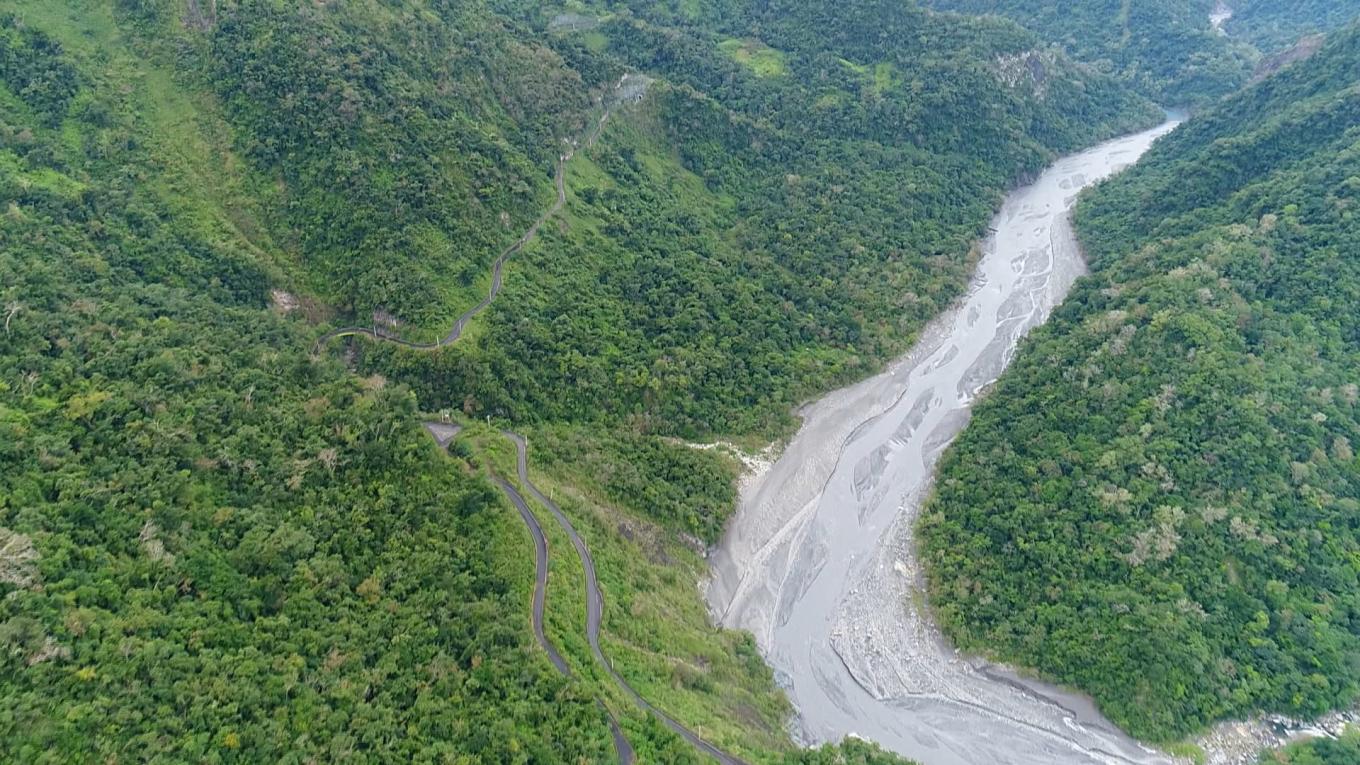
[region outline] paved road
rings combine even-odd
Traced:
[[[616,86],[599,119],[579,142],[575,142],[558,160],[555,176],[556,197],[553,203],[518,240],[501,252],[493,263],[491,288],[484,299],[460,316],[446,335],[434,343],[415,343],[366,327],[345,327],[330,331],[316,341],[313,352],[319,354],[328,342],[339,337],[363,336],[417,350],[432,351],[454,343],[460,338],[468,322],[487,308],[499,294],[503,285],[503,270],[506,260],[534,239],[544,224],[562,209],[566,200],[566,167],[580,144],[590,148],[599,137],[614,108],[622,104],[639,100],[649,81],[644,79],[640,89],[629,82],[633,75],[624,75]],[[525,441],[520,435],[506,432],[518,448],[518,470],[520,479],[536,500],[549,509],[569,536],[581,559],[587,577],[587,638],[596,659],[616,683],[640,706],[655,715],[668,727],[694,746],[725,765],[748,765],[743,761],[719,750],[649,703],[616,672],[601,650],[599,636],[603,605],[593,560],[585,544],[561,510],[537,489],[528,479]],[[496,481],[516,507],[534,539],[536,570],[532,623],[536,639],[558,671],[569,678],[573,676],[570,667],[546,636],[543,625],[548,571],[548,543],[541,527],[522,496],[510,483],[496,476]],[[636,755],[611,712],[598,700],[608,719],[621,765],[634,765]],[[441,447],[446,448],[458,431],[455,426],[425,422],[425,428]]]
[[[586,544],[557,504],[542,493],[529,479],[527,465],[527,445],[523,436],[507,431],[503,434],[515,444],[517,451],[517,468],[520,482],[534,499],[549,510],[572,542],[581,561],[586,578],[587,638],[595,658],[618,686],[640,706],[657,717],[669,728],[696,748],[725,765],[747,765],[744,761],[719,749],[644,699],[613,667],[601,648],[599,634],[603,610],[603,599],[599,586],[593,559]],[[509,485],[501,481],[502,486],[524,514],[523,500]]]
[[[548,547],[546,538],[541,526],[523,498],[511,484],[496,476],[495,481],[512,501],[530,532],[535,544],[536,578],[532,610],[532,624],[536,639],[558,671],[568,678],[575,677],[570,667],[557,649],[547,638],[544,629],[544,618],[546,591],[548,576]],[[600,703],[608,719],[616,751],[621,765],[633,765],[636,760],[635,752],[624,736],[614,715]]]

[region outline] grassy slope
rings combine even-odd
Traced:
[[[273,269],[277,279],[296,275],[296,257],[272,240],[264,210],[275,203],[269,184],[249,168],[231,148],[231,131],[213,98],[178,85],[170,68],[135,51],[133,38],[123,33],[108,3],[85,0],[59,3],[17,0],[6,7],[24,22],[42,30],[64,45],[67,52],[86,73],[98,72],[103,89],[119,92],[127,108],[143,123],[155,169],[144,178],[180,221],[191,224],[204,241],[247,247],[262,267]]]
[[[782,726],[790,710],[747,635],[713,629],[695,592],[705,571],[702,557],[671,530],[648,520],[649,509],[635,499],[631,505],[617,502],[597,483],[600,473],[637,469],[637,463],[602,436],[560,427],[526,432],[530,442],[531,480],[562,507],[593,552],[606,605],[602,636],[605,651],[618,670],[648,699],[727,750],[756,762],[777,762],[792,749]],[[625,720],[626,729],[644,736],[655,736],[634,704],[596,664],[585,639],[584,582],[580,564],[565,534],[544,508],[535,506],[554,554],[548,601],[548,633],[574,666]],[[476,425],[467,438],[499,474],[514,477],[514,450],[500,434]],[[732,478],[732,466],[705,455],[719,474]],[[695,459],[688,448],[674,444],[672,459]],[[589,461],[595,472],[584,475],[577,465]],[[664,737],[648,746],[667,746]]]

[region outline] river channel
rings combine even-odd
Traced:
[[[808,745],[856,735],[929,765],[1167,764],[1168,758],[1126,737],[1080,695],[1023,678],[1005,668],[955,652],[936,630],[923,606],[922,575],[914,552],[913,525],[931,484],[936,459],[968,421],[971,402],[1006,368],[1024,334],[1044,321],[1085,268],[1068,219],[1079,191],[1135,162],[1158,138],[1179,124],[1173,118],[1160,126],[1060,159],[1032,184],[1011,192],[995,219],[967,295],[928,327],[914,350],[877,376],[832,393],[804,408],[802,427],[775,464],[743,487],[739,509],[715,555],[707,596],[716,619],[726,626],[750,630],[793,701],[802,738]]]

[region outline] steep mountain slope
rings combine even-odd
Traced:
[[[275,268],[234,229],[250,220],[239,207],[219,206],[239,179],[224,171],[206,178],[166,144],[166,115],[193,103],[167,96],[165,73],[139,65],[106,10],[87,8],[76,22],[49,6],[0,20],[0,298],[6,307],[0,352],[0,760],[31,763],[147,759],[280,761],[286,757],[407,761],[425,755],[493,762],[601,760],[611,749],[601,713],[582,692],[558,679],[532,650],[522,625],[521,596],[531,571],[519,563],[520,539],[488,486],[434,457],[413,423],[416,403],[407,390],[349,376],[337,362],[306,358],[309,328],[265,309]],[[71,52],[43,27],[76,41]]]
[[[700,762],[693,748],[609,687],[582,642],[580,575],[556,556],[547,627],[577,674],[564,680],[536,647],[529,628],[534,552],[490,476],[506,473],[505,453],[475,428],[444,458],[418,429],[419,412],[446,405],[534,422],[535,468],[593,543],[606,602],[603,639],[621,671],[654,702],[752,762],[882,762],[892,760],[861,742],[804,753],[788,740],[786,703],[746,637],[712,630],[695,591],[701,545],[715,536],[731,506],[732,461],[652,436],[720,431],[762,437],[787,425],[789,402],[892,354],[965,283],[970,244],[1005,185],[1057,152],[1157,118],[1150,104],[1054,54],[1011,24],[950,21],[885,2],[848,15],[827,40],[802,34],[797,25],[836,21],[828,6],[802,6],[796,25],[760,4],[675,16],[661,8],[597,19],[595,29],[553,29],[529,3],[14,0],[0,23],[0,437],[0,760],[26,762],[126,759],[615,762],[603,699],[644,762]],[[552,203],[558,158],[599,120],[603,102],[615,107],[597,143],[579,148],[568,169],[570,203],[511,264],[502,296],[457,347],[426,357],[363,344],[351,358],[379,373],[357,377],[312,342],[336,319],[392,323],[388,331],[425,339],[487,292],[489,263]],[[645,93],[621,94],[614,86],[629,69],[659,78]],[[863,42],[878,18],[904,40]],[[937,38],[956,51],[927,56]]]
[[[316,332],[299,314],[320,312],[314,302],[269,294],[304,270],[285,245],[289,231],[267,211],[278,190],[235,154],[219,104],[159,65],[163,52],[132,33],[160,15],[126,16],[99,3],[34,3],[0,19],[0,285],[0,665],[0,761],[13,762],[161,759],[180,761],[320,759],[405,762],[427,758],[484,763],[617,761],[591,680],[563,681],[533,644],[527,622],[534,561],[516,519],[487,479],[487,458],[460,446],[453,460],[439,457],[418,425],[416,398],[380,377],[355,378],[338,363],[310,356]],[[837,751],[795,753],[782,725],[788,708],[758,657],[740,651],[741,636],[708,628],[692,586],[685,586],[693,554],[677,566],[679,541],[645,517],[695,519],[731,503],[731,467],[716,456],[649,440],[604,493],[657,560],[639,566],[638,544],[619,535],[610,551],[626,562],[613,594],[631,596],[646,658],[620,657],[667,693],[720,717],[749,745],[753,761],[835,761]],[[700,762],[692,747],[631,706],[619,705],[630,742],[645,761]],[[705,643],[702,670],[654,649],[679,640]],[[561,613],[579,613],[579,590],[552,598]],[[871,748],[851,745],[844,751],[870,762],[885,760]],[[678,600],[697,620],[642,609],[672,608]],[[651,586],[632,595],[633,579]]]
[[[655,14],[618,14],[601,20],[589,34],[563,33],[558,42],[572,60],[593,55],[571,46],[594,44],[600,57],[659,78],[642,104],[609,123],[600,141],[582,153],[564,227],[551,227],[512,266],[505,294],[487,314],[486,331],[471,342],[430,355],[376,347],[365,363],[413,382],[426,402],[522,419],[593,420],[675,435],[777,433],[788,427],[792,405],[826,385],[863,374],[908,345],[922,325],[962,289],[970,266],[969,249],[1006,185],[1061,151],[1158,118],[1148,104],[1040,46],[1035,37],[1003,22],[943,21],[939,16],[887,1],[839,11],[818,2],[776,7],[735,5],[708,19],[673,27]],[[755,67],[738,53],[749,48],[779,66]]]
[[[1168,741],[1220,719],[1266,710],[1306,716],[1353,703],[1360,687],[1360,648],[1356,519],[1360,506],[1360,465],[1353,446],[1360,437],[1360,322],[1360,228],[1353,212],[1360,174],[1360,29],[1350,28],[1314,57],[1256,85],[1176,131],[1131,171],[1104,185],[1080,206],[1077,223],[1093,268],[1047,327],[1034,335],[942,464],[938,491],[921,526],[933,602],[946,629],[962,646],[994,653],[1091,692],[1111,718],[1139,736]]]
[[[1067,3],[1038,0],[925,0],[930,7],[970,14],[993,14],[1010,18],[1039,33],[1042,37],[1134,87],[1162,104],[1182,106],[1206,103],[1234,91],[1248,80],[1254,52],[1215,31],[1208,20],[1217,0],[1101,0]]]
[[[1231,34],[1248,40],[1265,52],[1274,52],[1288,48],[1304,36],[1341,28],[1360,17],[1360,7],[1348,0],[1296,0],[1286,3],[1275,0],[1239,0],[1229,4],[1234,14],[1224,27]]]

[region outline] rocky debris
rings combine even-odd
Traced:
[[[625,73],[621,78],[610,95],[610,105],[631,104],[639,103],[643,99],[654,80],[646,75]]]
[[[279,289],[272,289],[270,295],[273,308],[280,313],[287,314],[299,308],[301,304],[297,296],[289,292]]]
[[[1319,51],[1325,42],[1326,36],[1319,34],[1305,37],[1289,49],[1264,58],[1258,65],[1250,82],[1255,83],[1266,79],[1282,69],[1295,63],[1308,59]]]
[[[1018,54],[1008,55],[1004,54],[997,57],[997,72],[1000,82],[1010,89],[1017,89],[1023,85],[1029,87],[1037,98],[1042,99],[1046,96],[1048,72],[1054,62],[1052,53],[1038,50],[1030,50]]]
[[[1301,740],[1323,737],[1337,738],[1350,726],[1360,722],[1360,709],[1329,714],[1314,721],[1302,721],[1278,715],[1261,716],[1249,721],[1222,722],[1194,742],[1205,752],[1204,765],[1255,765],[1264,750],[1277,749]]]
[[[738,481],[739,491],[744,492],[754,483],[759,481],[779,458],[777,444],[771,443],[758,453],[751,453],[730,442],[719,441],[705,444],[682,442],[688,447],[699,450],[719,450],[737,459],[743,466],[742,474]]]
[[[28,536],[0,527],[0,583],[8,584],[21,589],[29,589],[41,583],[41,577],[36,565],[41,558]]]
[[[581,32],[591,30],[599,26],[600,20],[594,17],[572,12],[565,12],[557,15],[548,23],[548,30],[556,32]]]
[[[1233,10],[1222,0],[1218,0],[1214,9],[1211,13],[1209,19],[1214,30],[1221,34],[1226,35],[1224,24],[1233,17]]]

